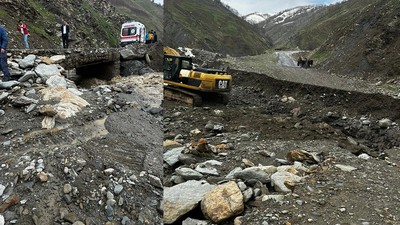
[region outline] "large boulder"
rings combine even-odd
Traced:
[[[36,58],[36,55],[31,54],[27,56],[26,57],[19,61],[19,67],[23,69],[28,68],[34,67],[35,62]]]
[[[185,219],[182,223],[182,225],[209,225],[208,221],[203,220],[199,220],[190,218]]]
[[[142,71],[146,66],[145,64],[138,60],[131,60],[129,61],[122,61],[121,63],[121,67],[120,74],[123,76],[135,75],[139,75],[139,71]],[[148,71],[150,71],[149,69]]]
[[[289,172],[275,172],[271,177],[271,185],[274,187],[275,191],[279,192],[288,193],[294,191],[290,189],[288,187],[293,186],[290,188],[294,188],[293,184],[294,185],[302,180],[302,178],[296,175]]]
[[[54,106],[57,112],[57,116],[63,119],[71,117],[77,115],[75,114],[82,110],[82,108],[90,105],[87,101],[80,97],[74,94],[67,89],[63,87],[54,87],[52,88],[45,88],[39,91],[43,96],[42,98],[44,102],[45,101],[55,100],[60,102],[55,105]]]
[[[241,214],[244,210],[244,199],[242,193],[239,188],[237,184],[233,181],[220,185],[216,187],[207,193],[204,197],[201,203],[201,209],[205,217],[211,220],[216,223],[219,223],[234,216]]]
[[[198,180],[202,178],[204,176],[201,173],[194,170],[190,168],[178,167],[175,171],[177,174],[186,180]]]
[[[134,52],[130,49],[122,49],[120,52],[120,56],[122,60],[130,60],[135,58],[135,56]]]
[[[0,82],[0,89],[11,89],[13,87],[18,85],[20,83],[17,81],[9,81],[5,82]]]
[[[165,224],[172,224],[182,216],[194,209],[202,199],[206,193],[210,191],[214,186],[210,184],[205,181],[196,181],[192,180],[177,185],[172,187],[164,187],[164,215],[163,219]]]
[[[34,78],[36,75],[37,74],[33,71],[29,71],[25,72],[23,76],[18,79],[18,82],[24,82],[29,80],[30,79]]]
[[[64,55],[53,55],[55,56],[51,56],[50,59],[53,63],[54,64],[58,64],[62,62],[66,59],[66,56]]]
[[[68,84],[67,83],[66,79],[62,76],[54,75],[56,76],[52,76],[46,80],[46,85],[48,85],[48,87],[62,87],[66,88]]]
[[[57,66],[58,65],[51,64],[53,65],[39,64],[35,69],[36,74],[45,81],[49,78],[56,75],[61,76],[61,74]]]
[[[179,162],[179,155],[183,154],[181,152],[186,148],[184,147],[178,147],[167,151],[167,152],[164,153],[164,157],[163,157],[165,162],[170,166],[174,166],[175,164]]]

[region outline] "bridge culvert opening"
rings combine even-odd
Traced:
[[[95,85],[100,80],[106,81],[110,81],[114,76],[119,74],[119,70],[118,72],[115,65],[115,62],[102,62],[104,63],[99,63],[81,66],[76,68],[76,74],[75,83],[79,86],[85,87],[89,87]]]

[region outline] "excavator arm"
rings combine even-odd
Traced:
[[[175,49],[168,47],[163,47],[163,50],[165,55],[169,55],[180,56],[179,51],[178,53]]]

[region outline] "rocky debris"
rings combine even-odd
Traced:
[[[162,157],[160,144],[162,140],[161,123],[161,111],[154,110],[161,107],[162,73],[149,73],[139,76],[115,77],[109,82],[102,81],[100,85],[93,83],[91,87],[82,88],[64,76],[66,72],[58,65],[50,64],[64,58],[59,56],[45,63],[41,57],[36,57],[33,67],[20,68],[18,63],[12,68],[21,70],[20,81],[8,89],[0,90],[1,109],[3,113],[0,117],[1,128],[0,143],[2,153],[0,157],[0,203],[5,224],[115,224],[123,221],[123,224],[162,224],[161,212],[162,186],[161,178],[162,168],[160,164]],[[50,74],[48,69],[57,69],[56,75],[45,78],[36,73],[38,67],[42,69],[43,75]],[[11,62],[17,61],[18,57],[10,57]]]
[[[190,54],[192,54],[194,55],[193,62],[197,64],[201,67],[208,68],[219,68],[220,65],[215,63],[218,62],[218,59],[222,58],[222,55],[217,53],[210,52],[203,49],[192,49]],[[187,48],[181,48],[185,53],[188,52],[186,49]]]
[[[232,172],[228,174],[232,174],[234,178],[243,180],[244,181],[257,180],[261,182],[262,183],[269,183],[271,180],[271,174],[275,173],[277,169],[276,167],[272,166],[265,166],[267,167],[261,166],[263,167],[252,167],[243,169],[243,171],[240,167],[240,170],[236,172],[234,171],[230,171]]]
[[[5,200],[0,206],[0,213],[2,213],[9,208],[13,206],[18,204],[20,200],[20,199],[17,195],[13,195],[9,197],[5,199]]]
[[[389,127],[391,126],[393,122],[389,119],[385,118],[386,119],[382,119],[378,121],[379,127],[384,129]]]
[[[182,225],[207,225],[209,224],[208,221],[204,220],[200,220],[189,218],[185,219],[182,223]]]
[[[397,105],[399,101],[376,95],[365,96],[361,93],[345,94],[331,90],[310,87],[293,90],[293,85],[275,81],[271,83],[264,75],[257,76],[244,72],[235,76],[236,85],[232,91],[231,102],[226,106],[205,102],[203,107],[188,107],[172,101],[165,101],[164,124],[164,187],[172,188],[190,180],[177,172],[183,168],[201,173],[195,179],[202,179],[215,186],[230,182],[236,185],[242,196],[242,202],[245,209],[241,214],[226,217],[220,224],[321,224],[332,223],[349,224],[359,221],[364,224],[399,223],[394,209],[400,206],[397,202],[388,203],[388,198],[400,198],[397,190],[387,183],[399,184],[396,178],[399,155],[399,135],[398,116],[378,106],[383,102],[388,105]],[[210,210],[211,217],[197,207],[193,209],[175,222],[208,224],[217,223],[210,218],[221,218],[226,214],[217,210]],[[367,104],[361,107],[356,104],[347,102],[367,101],[375,98],[380,99],[377,107],[372,108]],[[380,210],[389,204],[391,209]],[[213,202],[218,205],[223,199]],[[170,209],[164,208],[165,214]]]
[[[128,76],[133,74],[137,74],[142,75],[147,73],[151,73],[155,71],[162,71],[162,63],[161,59],[163,58],[162,51],[162,47],[160,43],[149,45],[129,45],[120,50],[120,57],[121,61],[120,74],[123,76]]]
[[[286,158],[287,158],[289,162],[294,163],[295,161],[302,162],[306,162],[310,164],[322,163],[324,160],[324,154],[322,151],[321,153],[311,152],[311,153],[307,151],[303,150],[292,150],[288,152]]]
[[[343,165],[339,164],[336,164],[335,167],[339,168],[341,170],[346,172],[350,172],[355,170],[358,169],[352,166]]]
[[[175,170],[176,174],[183,178],[185,180],[199,180],[204,176],[201,173],[189,168],[180,167]]]
[[[215,185],[211,185],[205,181],[195,181],[191,180],[181,184],[176,185],[172,187],[164,187],[164,199],[163,197],[164,205],[164,215],[163,219],[165,224],[171,224],[173,223],[182,216],[197,206],[207,192],[211,190]]]

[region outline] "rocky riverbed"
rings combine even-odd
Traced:
[[[231,102],[226,106],[209,102],[200,107],[187,106],[171,101],[165,101],[164,108],[164,224],[258,224],[262,225],[281,224],[291,225],[298,224],[399,224],[397,212],[400,206],[397,175],[400,156],[399,100],[383,94],[342,90],[274,79],[266,75],[239,71],[231,71],[235,85],[231,94]]]
[[[94,77],[84,80],[84,86],[77,86],[73,80],[67,79],[69,73],[62,68],[57,60],[62,60],[62,56],[13,56],[9,58],[13,81],[1,83],[0,138],[0,224],[122,224],[162,224],[161,206],[162,194],[162,155],[161,144],[163,135],[161,130],[162,74],[154,72],[141,75],[118,76],[107,82]]]

